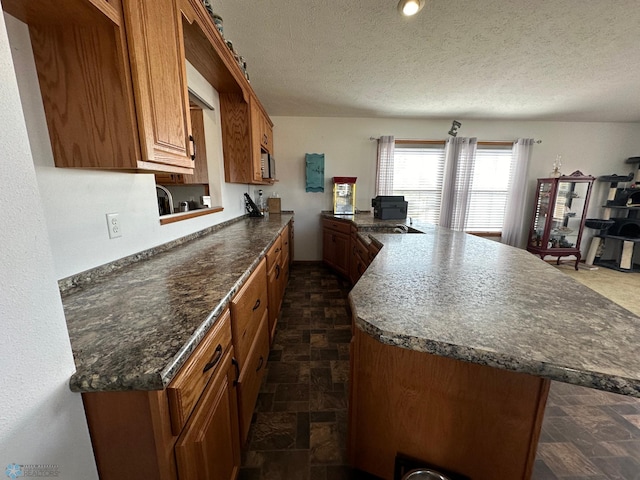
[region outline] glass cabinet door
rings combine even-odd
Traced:
[[[585,211],[585,202],[590,184],[583,182],[559,182],[557,192],[549,240],[548,248],[579,248],[578,241],[580,236],[583,212]]]
[[[552,182],[539,181],[538,185],[537,200],[534,216],[532,234],[529,240],[529,245],[535,247],[542,247],[547,237],[545,230],[547,218],[552,201],[551,197],[554,185]]]
[[[536,204],[529,238],[528,247],[541,250],[564,249],[579,249],[582,227],[592,182],[591,177],[585,177],[589,180],[576,180],[566,177],[539,179],[536,195]],[[550,251],[548,254],[553,255]]]

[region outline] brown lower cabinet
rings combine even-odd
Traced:
[[[100,479],[136,480],[141,479],[175,480],[180,479],[235,480],[240,464],[240,448],[236,378],[233,346],[231,342],[230,315],[228,309],[206,335],[166,390],[86,393],[82,395]]]
[[[230,308],[226,310],[207,333],[165,390],[152,391],[92,392],[82,394],[100,480],[236,480],[239,471],[241,447],[246,441],[260,386],[266,371],[271,338],[276,327],[270,328],[270,311],[278,315],[289,273],[291,230],[288,225],[275,240],[266,258],[261,261],[230,303]],[[277,272],[274,286],[268,287],[267,266]]]
[[[238,409],[234,384],[235,372],[231,362],[231,355],[227,354],[221,363],[225,366],[206,388],[199,405],[175,445],[175,455],[179,480],[222,479],[236,480],[240,464],[240,445],[238,423]]]
[[[351,359],[349,413],[348,456],[352,466],[381,478],[394,479],[394,462],[398,453],[476,480],[529,479],[534,465],[538,440],[550,381],[542,378],[385,344],[356,328],[350,350]]]
[[[350,222],[339,220],[332,220],[324,218],[322,221],[323,229],[323,262],[342,275],[348,278],[350,267]]]

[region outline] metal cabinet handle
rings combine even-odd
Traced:
[[[264,361],[264,357],[261,355],[259,359],[258,367],[256,368],[256,372],[257,372],[262,368]]]
[[[216,365],[220,360],[222,356],[223,349],[221,344],[218,344],[218,345],[215,350],[214,355],[210,362],[208,362],[205,366],[203,370],[203,373],[205,373],[209,370],[215,367]]]
[[[189,135],[189,140],[192,144],[192,152],[193,152],[191,156],[192,161],[195,161],[196,155],[196,144],[193,135]]]
[[[281,271],[280,265],[278,263],[276,266],[276,281],[279,278]]]
[[[240,374],[240,370],[238,361],[234,356],[232,359],[232,364],[235,368],[236,374],[236,378],[233,383],[234,387],[235,386],[239,383]]]
[[[255,304],[254,305],[252,309],[254,311],[258,309],[261,303],[260,299],[257,299]]]

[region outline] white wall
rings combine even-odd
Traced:
[[[58,465],[60,478],[71,480],[98,479],[80,395],[69,391],[68,379],[75,370],[55,274],[47,230],[23,116],[6,31],[4,17],[0,16],[0,151],[0,198],[2,227],[0,231],[0,273],[2,284],[0,288],[0,328],[3,340],[0,355],[0,462],[1,472],[10,464]]]
[[[422,120],[367,118],[321,118],[273,117],[275,153],[279,183],[273,188],[265,189],[265,194],[276,189],[282,198],[283,208],[295,209],[295,259],[304,261],[321,259],[320,210],[332,210],[332,176],[357,176],[357,209],[370,210],[370,200],[375,196],[375,168],[377,144],[368,138],[389,134],[401,139],[417,139],[440,140],[446,139],[452,120]],[[562,173],[569,174],[576,170],[595,176],[614,173],[626,174],[634,169],[623,162],[629,157],[640,153],[640,123],[582,123],[466,120],[457,118],[463,125],[458,130],[460,136],[478,137],[481,141],[512,141],[520,137],[530,137],[542,140],[541,144],[535,146],[528,174],[531,205],[536,178],[548,176],[557,154],[561,154],[563,159]],[[325,193],[305,193],[304,153],[325,153]],[[598,217],[609,186],[596,181],[590,204],[589,216]],[[582,243],[583,254],[588,247],[591,232],[586,228]],[[523,230],[528,230],[530,216],[523,220]]]
[[[249,191],[246,185],[224,183],[219,100],[217,92],[193,69],[189,68],[189,85],[214,106],[215,110],[204,110],[205,132],[213,205],[222,203],[225,211],[160,226],[159,221],[154,176],[150,174],[139,174],[55,168],[28,32],[27,26],[9,15],[5,15],[28,133],[45,217],[50,238],[56,277],[60,279],[172,240],[244,214],[243,193]],[[123,235],[119,238],[109,240],[105,213],[119,212]],[[22,201],[20,196],[13,201]]]

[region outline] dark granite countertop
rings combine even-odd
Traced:
[[[102,275],[80,274],[78,279],[66,281],[62,297],[76,368],[70,382],[71,390],[85,392],[131,390],[156,390],[164,388],[226,307],[233,296],[257,266],[284,227],[293,218],[290,213],[259,218],[244,218],[184,242],[177,241],[173,248],[159,246],[156,253],[145,252],[144,259],[110,271],[109,266],[101,267]],[[67,285],[80,284],[75,289]]]
[[[383,343],[612,392],[640,397],[640,318],[525,251],[475,236],[414,222],[413,227],[424,232],[423,236],[414,234],[367,233],[384,245],[370,266],[350,293],[350,299],[357,327]],[[349,220],[359,227],[373,227],[390,221],[376,221],[371,215],[337,216],[324,214],[328,217]]]

